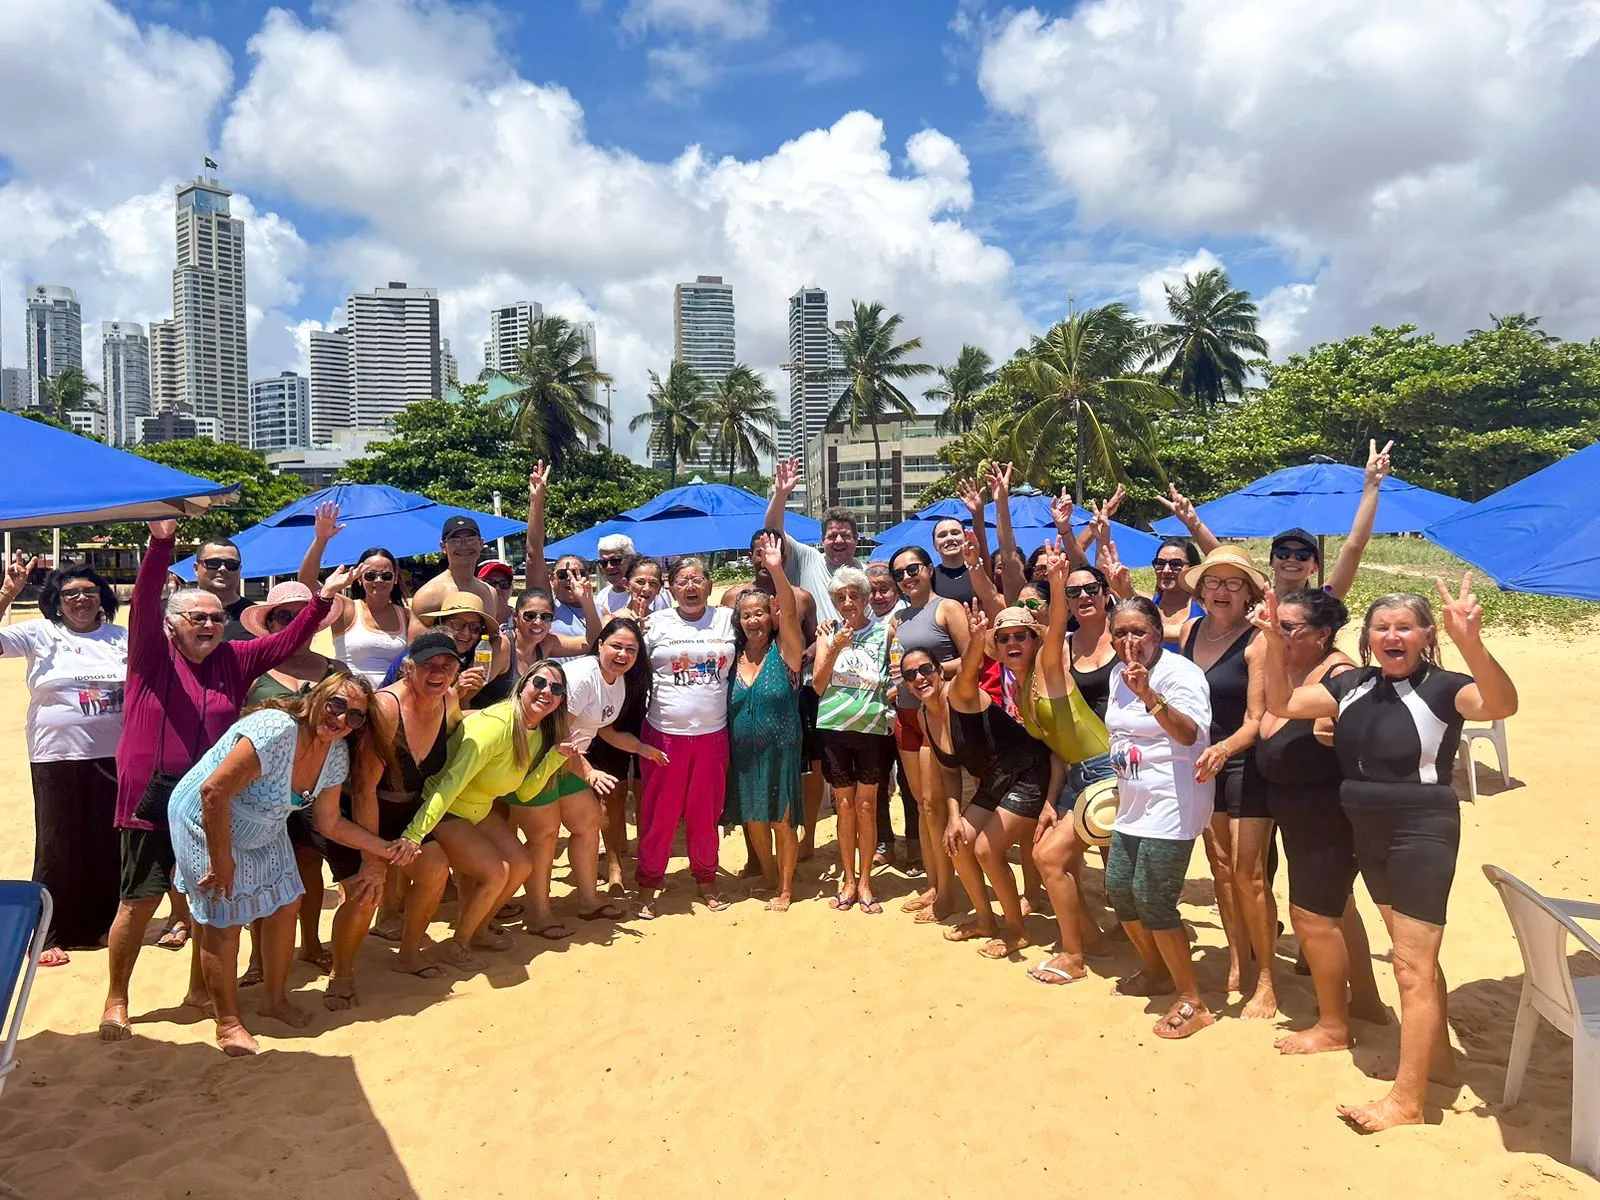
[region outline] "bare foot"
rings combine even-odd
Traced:
[[[1391,1094],[1377,1101],[1360,1106],[1337,1105],[1338,1115],[1358,1132],[1371,1134],[1402,1125],[1423,1124],[1423,1115],[1420,1107],[1413,1108],[1400,1105]]]
[[[216,1033],[216,1041],[225,1054],[231,1057],[242,1057],[256,1055],[259,1050],[258,1043],[240,1022],[233,1021],[225,1025],[219,1023]]]
[[[466,972],[476,972],[484,969],[484,963],[465,946],[452,938],[445,941],[436,951],[439,959],[451,966]]]
[[[933,906],[937,899],[937,893],[935,889],[929,889],[912,896],[901,904],[901,911],[908,912],[920,912]]]
[[[182,1007],[188,1007],[197,1009],[208,1016],[214,1016],[213,1003],[209,994],[204,991],[190,991],[180,1003]]]
[[[992,922],[985,922],[974,919],[946,929],[943,936],[946,941],[959,942],[977,939],[989,939],[994,937],[995,931]]]
[[[39,967],[53,967],[67,965],[70,961],[70,957],[66,951],[58,946],[46,948],[41,954],[39,960]]]
[[[778,912],[788,912],[793,899],[790,893],[785,892],[768,900],[765,906],[765,911]]]
[[[1268,1019],[1277,1016],[1278,1010],[1274,987],[1269,981],[1261,981],[1254,994],[1242,1009],[1241,1015],[1242,1019]]]
[[[306,1028],[314,1018],[312,1012],[286,1001],[280,1004],[263,1004],[257,1010],[261,1016],[279,1021],[295,1029]]]
[[[1342,1031],[1319,1023],[1308,1029],[1287,1035],[1275,1042],[1275,1046],[1283,1055],[1305,1055],[1349,1049],[1354,1044],[1347,1031]]]
[[[1114,984],[1111,994],[1115,996],[1138,997],[1148,997],[1169,994],[1176,990],[1175,985],[1169,974],[1151,975],[1142,969]]]
[[[330,978],[324,992],[323,1003],[327,1011],[344,1011],[358,1006],[359,1002],[354,981],[349,979],[342,980]]]
[[[333,966],[332,951],[321,945],[302,947],[297,953],[296,958],[317,968],[320,973],[331,973]]]
[[[128,1017],[127,1004],[121,1001],[111,1001],[106,1004],[98,1030],[99,1041],[108,1043],[130,1040],[133,1036]]]
[[[514,940],[510,934],[496,929],[491,926],[485,929],[473,938],[471,943],[472,949],[478,949],[499,952],[507,951],[515,945]]]

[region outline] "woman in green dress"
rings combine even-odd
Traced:
[[[776,596],[752,588],[741,597],[736,612],[736,667],[730,675],[729,707],[730,757],[725,823],[743,823],[758,859],[766,886],[777,893],[765,905],[769,911],[786,912],[792,900],[792,880],[798,851],[797,828],[800,818],[800,731],[798,689],[804,650],[796,593],[784,574],[780,539],[767,533],[759,537],[754,548],[755,565],[770,571]]]

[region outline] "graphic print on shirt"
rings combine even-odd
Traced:
[[[123,711],[125,685],[122,680],[106,681],[79,679],[77,683],[78,708],[86,716],[101,716],[117,714]]]
[[[1120,780],[1138,780],[1143,755],[1139,746],[1125,738],[1118,737],[1113,740],[1109,751],[1112,768]]]
[[[673,683],[679,686],[718,686],[729,662],[726,654],[719,653],[715,658],[704,654],[697,658],[686,652],[675,653],[672,659]]]

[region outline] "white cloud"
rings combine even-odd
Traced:
[[[1329,336],[1384,322],[1415,320],[1452,336],[1496,311],[1527,307],[1560,333],[1589,334],[1600,321],[1600,301],[1591,282],[1600,269],[1600,143],[1589,132],[1600,91],[1600,8],[1571,0],[1417,0],[1407,5],[1374,5],[1358,0],[1289,6],[1273,0],[1094,0],[1055,20],[1029,9],[987,27],[979,81],[991,106],[1022,120],[1044,161],[1067,188],[1083,222],[1179,241],[1261,238],[1316,284],[1314,292],[1285,294],[1283,312],[1303,308],[1286,329],[1299,338]]]
[[[621,19],[623,27],[636,33],[650,29],[671,32],[688,32],[701,35],[712,35],[731,40],[748,39],[763,36],[771,26],[772,0],[631,0]]]
[[[1185,278],[1206,270],[1221,267],[1221,261],[1208,249],[1202,248],[1184,260],[1154,269],[1141,276],[1136,287],[1137,301],[1134,307],[1139,316],[1149,321],[1166,321],[1171,319],[1166,303],[1166,287],[1179,285]]]

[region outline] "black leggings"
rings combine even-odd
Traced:
[[[918,842],[918,806],[908,782],[903,762],[896,754],[895,774],[903,813],[903,825],[908,855],[921,852]],[[887,785],[880,788],[877,803],[877,827],[879,843],[888,844],[893,836],[891,824],[891,788]]]
[[[1406,803],[1346,804],[1342,805],[1353,832],[1355,853],[1362,877],[1375,903],[1391,907],[1398,914],[1443,927],[1459,849],[1460,817],[1458,804],[1448,804]]]
[[[1339,802],[1339,782],[1335,781],[1294,784],[1267,784],[1268,805],[1282,835],[1289,869],[1289,897],[1291,904],[1313,914],[1336,920],[1342,916],[1357,873],[1353,831]]]

